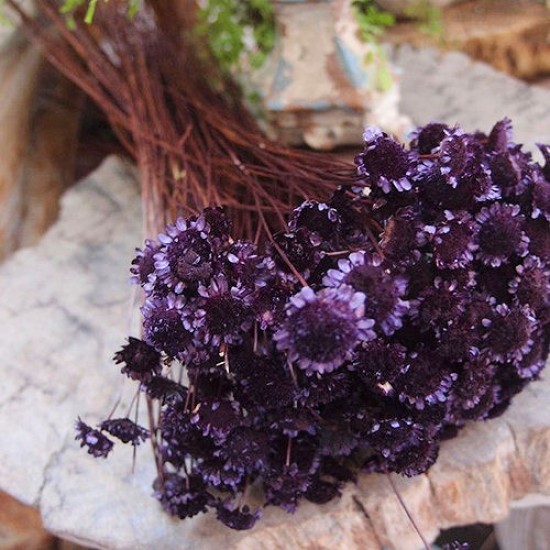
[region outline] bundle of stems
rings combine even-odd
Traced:
[[[179,20],[184,28],[178,28],[163,2],[156,2],[129,21],[123,5],[117,0],[99,5],[93,25],[89,26],[76,16],[74,28],[70,29],[55,0],[35,0],[38,17],[33,17],[24,11],[16,0],[5,0],[18,15],[32,37],[40,42],[47,58],[57,69],[86,92],[104,113],[120,141],[137,163],[141,175],[145,236],[153,236],[178,215],[193,215],[208,205],[223,205],[232,220],[234,237],[256,239],[285,227],[285,216],[301,199],[325,199],[340,183],[349,182],[354,169],[329,154],[292,149],[268,139],[243,104],[238,87],[222,74],[193,30],[193,17],[186,16]],[[193,13],[193,0],[183,0],[182,13]]]

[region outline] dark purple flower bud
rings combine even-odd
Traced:
[[[222,399],[212,399],[203,401],[194,408],[191,415],[190,422],[198,428],[204,436],[208,436],[213,438],[218,442],[222,442],[229,436],[230,432],[239,426],[242,421],[239,412],[238,403],[228,398]]]
[[[191,326],[185,326],[182,316],[185,302],[182,296],[177,297],[170,295],[166,298],[149,298],[141,309],[144,317],[143,327],[146,342],[153,347],[159,352],[163,352],[172,357],[185,351],[192,341],[192,333],[187,329]]]
[[[466,267],[473,259],[473,253],[477,247],[474,241],[475,225],[471,216],[465,212],[452,212],[448,210],[444,212],[444,218],[434,228],[432,241],[432,245],[435,262],[438,268],[443,269],[456,269]]]
[[[341,496],[340,490],[340,484],[324,480],[317,476],[315,476],[308,487],[304,494],[304,497],[311,502],[322,505],[327,503],[336,498]]]
[[[264,432],[245,427],[241,427],[233,430],[225,441],[221,449],[216,451],[215,455],[225,459],[224,469],[231,470],[239,470],[249,473],[256,469],[263,469],[266,465],[270,448],[267,434]]]
[[[328,240],[335,236],[339,231],[340,227],[340,218],[337,211],[326,204],[310,200],[304,202],[296,209],[293,212],[287,225],[291,231],[296,231],[302,227],[313,233],[318,234],[324,240]]]
[[[154,276],[155,265],[154,264],[154,255],[159,251],[159,244],[151,240],[147,239],[143,250],[138,248],[136,250],[136,257],[131,261],[132,266],[130,269],[132,276],[130,282],[141,285],[143,287],[147,286],[150,281],[151,276]]]
[[[129,343],[114,355],[114,361],[118,364],[123,363],[122,372],[132,379],[147,382],[154,376],[160,374],[162,369],[160,353],[143,341],[129,336]]]
[[[290,513],[294,513],[298,504],[298,500],[306,491],[310,484],[311,476],[308,472],[300,471],[298,467],[294,462],[287,466],[283,466],[282,470],[273,472],[263,478],[263,485],[266,497],[266,504],[276,505]]]
[[[318,430],[318,424],[315,418],[309,410],[304,408],[296,408],[288,407],[285,409],[279,409],[274,415],[274,417],[270,424],[271,429],[280,432],[286,436],[293,438],[297,437],[299,433],[307,433],[314,436]]]
[[[457,378],[457,374],[451,371],[450,367],[444,365],[434,368],[437,360],[436,354],[424,351],[419,354],[415,352],[411,354],[405,372],[394,382],[401,402],[407,403],[420,410],[432,405],[445,402],[447,400],[452,387]]]
[[[80,447],[87,447],[87,452],[97,458],[101,457],[106,458],[114,446],[113,442],[98,430],[91,427],[78,418],[75,427],[77,434],[75,438],[76,440],[80,440]]]
[[[319,246],[322,242],[319,236],[302,227],[291,233],[279,233],[274,236],[275,243],[279,246],[289,261],[296,269],[307,277],[311,271],[315,269],[322,257]],[[272,246],[273,250],[267,251],[274,259],[277,265],[284,273],[292,274],[288,266],[277,250]]]
[[[457,284],[455,280],[445,281],[437,276],[432,287],[428,287],[421,292],[411,309],[411,315],[422,329],[432,328],[438,330],[451,323],[461,316],[465,309],[467,303],[468,295],[466,291]]]
[[[532,210],[531,217],[534,219],[541,217],[545,218],[548,221],[550,221],[550,182],[546,181],[540,177],[539,177],[534,180],[532,187]]]
[[[226,278],[222,275],[215,276],[208,287],[199,286],[198,293],[203,299],[199,308],[196,313],[196,326],[201,328],[200,337],[203,343],[208,343],[212,347],[217,348],[221,343],[236,344],[241,343],[243,333],[250,329],[253,321],[252,313],[244,301],[249,291],[238,287],[230,287]],[[196,346],[201,346],[199,341]]]
[[[542,172],[546,180],[546,181],[550,182],[550,144],[544,145],[546,144],[537,144],[537,146],[541,152],[545,160],[545,164],[542,168]]]
[[[510,152],[505,152],[492,156],[489,161],[489,167],[493,184],[499,188],[502,195],[506,197],[521,195],[525,190],[525,183],[522,179],[522,170],[517,158]]]
[[[365,434],[365,439],[371,447],[385,459],[396,456],[404,450],[411,446],[416,445],[423,439],[425,431],[421,425],[415,422],[410,417],[398,418],[369,418],[367,422],[368,426],[368,430]]]
[[[237,530],[247,530],[252,528],[261,516],[261,510],[251,511],[247,505],[242,506],[240,508],[233,503],[219,503],[216,507],[216,518],[229,528]]]
[[[402,326],[402,316],[408,312],[409,303],[401,298],[406,293],[407,281],[405,277],[398,275],[391,275],[383,268],[381,258],[377,255],[369,255],[364,252],[354,252],[346,259],[338,261],[338,269],[330,269],[323,280],[323,284],[330,287],[338,287],[343,284],[347,285],[366,296],[365,305],[365,316],[375,320],[375,327],[380,327],[383,333],[389,336]]]
[[[138,445],[149,437],[149,431],[127,418],[121,418],[119,419],[110,419],[103,421],[100,425],[100,429],[106,431],[115,437],[119,439],[124,443],[130,443],[134,446]]]
[[[200,217],[206,221],[207,225],[205,229],[208,235],[208,239],[218,248],[230,239],[231,227],[231,222],[221,207],[206,207],[203,211]],[[198,221],[200,227],[200,218]]]
[[[490,389],[492,385],[495,371],[495,367],[489,363],[487,355],[477,355],[470,360],[464,363],[456,383],[453,389],[451,407],[457,412],[453,413],[460,418],[463,409],[472,409],[478,405]]]
[[[383,252],[389,260],[405,265],[415,263],[420,259],[421,255],[419,249],[425,242],[425,237],[422,232],[423,225],[418,214],[413,207],[406,207],[397,211],[394,216],[388,219],[382,236],[381,245]]]
[[[498,203],[494,203],[492,206],[483,208],[475,218],[480,225],[477,235],[477,243],[479,247],[476,257],[485,264],[493,267],[497,267],[506,262],[514,255],[524,256],[527,254],[529,239],[522,229],[523,216],[521,215],[519,206]]]
[[[534,343],[532,336],[537,327],[537,322],[529,306],[515,307],[510,308],[507,304],[500,304],[495,307],[493,314],[485,323],[488,330],[484,337],[484,343],[494,359],[501,362],[520,361],[524,355],[530,351]]]
[[[458,183],[458,179],[467,169],[474,156],[475,143],[469,135],[458,129],[455,129],[450,132],[441,143],[439,149],[439,154],[438,165],[440,173],[445,176],[449,184],[453,187],[457,187]]]
[[[509,118],[505,117],[505,118],[497,122],[493,127],[487,139],[487,149],[490,151],[500,153],[506,152],[509,148],[512,137],[512,124]]]
[[[536,313],[550,305],[550,268],[546,265],[537,257],[529,256],[524,260],[523,264],[516,267],[517,276],[509,282],[509,290],[511,294],[515,296],[520,304],[530,306]]]
[[[167,403],[173,405],[185,402],[187,395],[187,388],[181,384],[167,378],[160,376],[155,376],[143,384],[143,387],[147,395],[153,399],[158,399],[163,404]]]
[[[174,473],[164,473],[162,478],[157,478],[154,483],[155,496],[160,502],[164,510],[168,513],[183,519],[188,518],[207,511],[207,507],[213,503],[213,498],[206,490],[206,486],[200,477],[196,475],[192,475],[188,477],[183,477]]]
[[[422,155],[428,155],[434,153],[444,139],[451,131],[449,127],[444,124],[432,122],[421,128],[419,128],[412,134],[411,149],[415,149]]]
[[[165,234],[160,234],[158,238],[161,243],[161,247],[158,253],[154,255],[155,263],[155,272],[159,280],[165,284],[177,294],[181,294],[183,290],[199,282],[206,283],[214,272],[213,259],[213,250],[207,234],[208,227],[205,218],[199,217],[196,221],[177,218],[175,225],[168,226]]]
[[[309,375],[315,372],[329,372],[341,366],[345,360],[350,358],[353,350],[360,341],[374,339],[374,333],[371,329],[374,324],[373,320],[364,317],[365,294],[355,292],[348,285],[337,288],[326,288],[316,293],[309,287],[304,288],[290,299],[287,309],[287,317],[279,331],[275,333],[274,338],[280,351],[287,351],[290,362],[294,362]]]
[[[339,399],[344,399],[352,393],[352,385],[354,382],[349,373],[344,370],[338,370],[329,373],[329,372],[307,376],[305,381],[303,381],[302,388],[301,402],[306,406],[311,407],[318,407]]]
[[[439,453],[439,445],[436,441],[424,440],[420,444],[409,447],[399,454],[388,461],[390,470],[404,475],[408,477],[412,477],[426,472],[435,462]]]
[[[545,366],[548,356],[550,348],[550,337],[547,333],[546,336],[541,329],[532,336],[534,343],[530,351],[524,355],[520,361],[516,363],[516,369],[519,376],[524,379],[534,379],[538,378],[540,373]]]
[[[529,249],[530,253],[537,256],[546,263],[550,262],[550,233],[548,223],[545,219],[539,218],[535,220],[528,220],[525,224],[525,231],[529,239]]]
[[[390,386],[394,379],[405,369],[406,352],[406,348],[400,344],[388,342],[384,338],[380,338],[364,344],[357,353],[352,363],[352,368],[359,376],[372,390],[381,392],[385,395],[394,389]]]
[[[409,165],[409,156],[401,144],[377,129],[367,129],[363,135],[365,144],[363,153],[357,156],[355,160],[357,167],[358,175],[367,182],[377,186],[387,195],[394,188],[399,192],[411,190],[412,184],[408,177]]]

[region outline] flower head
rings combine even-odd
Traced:
[[[136,338],[129,337],[129,343],[114,355],[114,362],[125,364],[120,371],[135,380],[146,381],[150,380],[154,376],[160,374],[162,369],[160,353],[151,346],[145,342]]]
[[[192,335],[182,317],[184,301],[181,297],[177,298],[171,295],[166,298],[151,298],[147,300],[142,308],[144,319],[143,327],[144,331],[145,341],[157,351],[166,353],[168,355],[173,357],[180,353],[186,351],[192,340]]]
[[[134,446],[138,445],[149,437],[149,431],[127,418],[122,418],[118,419],[109,419],[104,421],[100,424],[100,428],[106,431],[119,439],[124,443],[130,443]]]
[[[98,430],[91,427],[78,418],[75,428],[77,433],[75,439],[80,441],[80,447],[87,447],[88,453],[97,458],[101,457],[106,458],[114,446],[113,442]]]
[[[401,144],[379,130],[375,129],[366,131],[363,136],[365,144],[363,153],[356,158],[357,170],[359,175],[368,182],[380,188],[387,195],[391,190],[404,191],[410,190],[412,186],[408,177],[409,165],[409,156]]]
[[[178,218],[175,224],[167,227],[166,233],[158,235],[162,245],[159,252],[155,254],[155,272],[159,280],[165,284],[177,294],[181,294],[185,289],[197,283],[208,281],[214,271],[212,245],[208,238],[208,225],[203,217],[195,221],[187,221],[182,218]]]
[[[308,373],[321,372],[329,372],[342,365],[345,360],[351,357],[351,353],[360,341],[373,339],[374,335],[372,328],[374,321],[364,317],[365,294],[355,292],[350,286],[342,286],[338,288],[326,288],[316,293],[309,287],[304,288],[291,298],[287,310],[287,317],[274,336],[278,349],[287,352],[290,360]]]
[[[527,254],[529,239],[523,230],[522,223],[524,218],[520,213],[520,206],[496,203],[491,206],[483,208],[475,218],[480,226],[477,235],[478,252],[475,257],[485,264],[496,267],[509,260],[514,255],[524,256]]]
[[[338,261],[338,269],[329,270],[323,281],[326,286],[337,287],[344,284],[365,295],[365,316],[375,320],[376,325],[387,335],[393,334],[402,324],[401,319],[408,310],[409,303],[402,299],[407,287],[407,279],[400,275],[392,275],[383,268],[381,258],[376,255],[368,255],[364,252],[354,252],[346,259]]]

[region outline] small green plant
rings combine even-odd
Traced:
[[[367,42],[371,42],[386,29],[394,25],[395,21],[395,17],[392,13],[381,10],[374,4],[373,0],[355,0],[353,3],[354,14],[359,27],[361,39]]]
[[[418,27],[421,32],[433,38],[439,39],[443,37],[444,28],[441,8],[434,6],[427,0],[419,0],[404,11],[406,16],[418,21]]]
[[[204,0],[199,11],[199,24],[197,28],[199,35],[207,40],[212,53],[222,68],[229,72],[242,70],[248,67],[255,69],[262,66],[274,45],[276,34],[274,12],[270,0]]]
[[[97,7],[100,0],[64,0],[64,1],[60,8],[60,12],[66,15],[69,23],[72,27],[74,24],[74,15],[75,11],[83,6],[86,6],[86,10],[84,16],[85,23],[90,24],[93,22]],[[142,3],[142,0],[128,0],[127,14],[131,18],[133,18],[139,9]],[[106,3],[110,0],[101,0]]]
[[[377,89],[383,92],[389,91],[393,84],[393,80],[386,55],[383,49],[378,43],[378,37],[388,28],[394,25],[395,21],[395,17],[392,13],[381,10],[374,4],[373,0],[357,0],[353,2],[353,12],[359,28],[359,36],[363,41],[372,45],[373,49],[365,58],[364,62],[368,65],[376,63],[375,84]]]

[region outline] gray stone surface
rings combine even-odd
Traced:
[[[418,126],[434,120],[446,122],[452,125],[459,124],[469,131],[477,130],[489,131],[495,122],[507,116],[513,120],[514,138],[517,143],[524,143],[530,150],[535,151],[535,143],[550,143],[550,91],[538,86],[532,86],[501,73],[485,64],[473,61],[465,55],[457,52],[445,53],[429,49],[415,49],[409,46],[401,46],[394,49],[391,56],[392,60],[401,70],[401,98],[400,111],[411,118]]]

